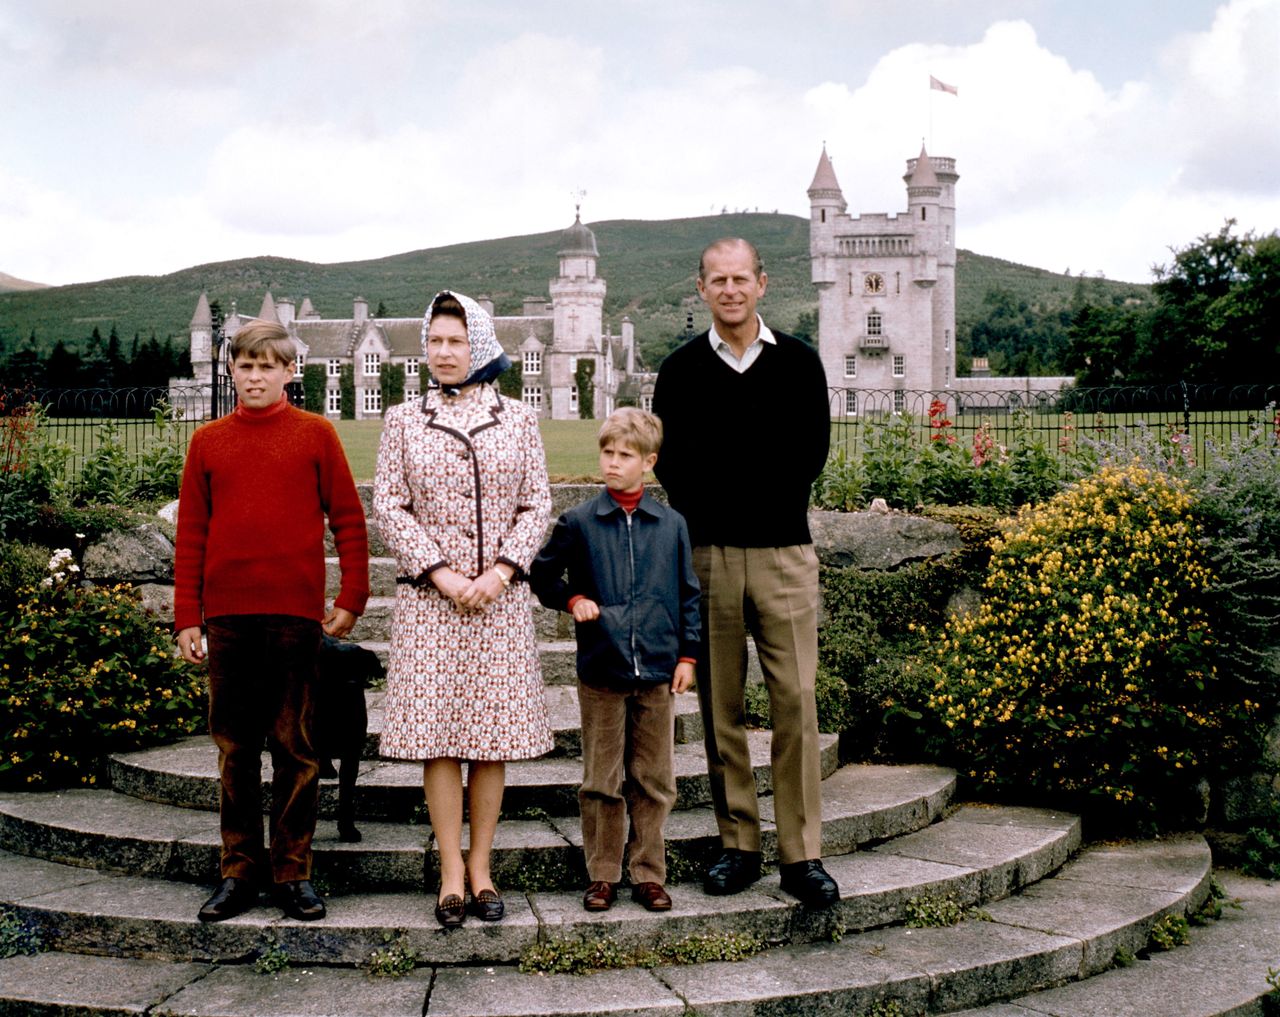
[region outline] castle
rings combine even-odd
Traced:
[[[929,155],[922,144],[919,156],[906,162],[907,211],[895,214],[873,213],[851,216],[825,146],[809,189],[811,277],[819,297],[819,351],[833,396],[832,416],[889,412],[925,416],[932,398],[941,399],[952,413],[969,408],[1007,410],[1022,402],[1043,401],[1051,393],[1073,383],[1073,378],[956,377],[956,237],[955,159]]]
[[[621,401],[650,407],[655,375],[636,370],[634,325],[628,316],[622,319],[620,335],[608,334],[602,318],[607,282],[597,274],[598,250],[594,234],[576,214],[574,223],[563,232],[558,253],[560,274],[549,282],[549,298],[526,297],[520,315],[494,317],[498,340],[522,374],[522,400],[548,419],[575,419],[580,416],[579,365],[588,361],[594,417],[606,417]],[[371,318],[367,299],[356,296],[350,318],[322,318],[307,297],[297,307],[292,299],[276,298],[268,291],[256,318],[283,324],[296,343],[298,380],[308,363],[325,365],[324,414],[335,419],[342,414],[342,369],[351,367],[355,419],[380,418],[384,410],[381,372],[388,363],[404,368],[404,400],[419,398],[424,383],[425,363],[421,345],[422,318]],[[193,379],[174,379],[170,387],[196,390],[203,401],[203,416],[209,416],[214,359],[214,322],[207,294],[200,294],[190,327]],[[222,338],[230,338],[248,320],[233,309],[222,324]],[[481,296],[477,301],[493,314],[493,304]]]

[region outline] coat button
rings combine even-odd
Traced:
[[[475,532],[469,529],[463,531],[464,537],[468,539],[475,539]]]

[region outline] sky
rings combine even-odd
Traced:
[[[957,244],[966,250],[1049,269],[1145,283],[1180,248],[1235,217],[1241,229],[1267,233],[1280,226],[1280,0],[594,0],[0,0],[0,262],[0,272],[55,286],[266,254],[322,262],[362,260],[447,244],[563,229],[580,199],[583,221],[683,218],[742,208],[808,215],[807,189],[825,144],[852,214],[904,211],[904,161],[926,149],[957,160]],[[957,96],[928,88],[930,75],[958,89]]]

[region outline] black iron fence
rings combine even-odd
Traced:
[[[991,389],[924,391],[833,388],[829,390],[834,444],[854,456],[876,430],[893,421],[913,427],[922,442],[945,431],[960,441],[970,440],[980,430],[993,441],[1008,448],[1020,441],[1037,440],[1050,449],[1068,449],[1083,440],[1121,441],[1145,429],[1164,434],[1185,435],[1188,446],[1202,454],[1206,441],[1221,446],[1235,433],[1243,434],[1258,426],[1280,436],[1277,406],[1280,401],[1280,384],[1222,386],[1179,383],[1159,386],[1038,389],[1033,387],[995,388],[1000,379],[992,379]]]

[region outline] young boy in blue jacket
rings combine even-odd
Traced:
[[[633,899],[651,911],[669,911],[663,826],[676,798],[674,774],[674,698],[691,687],[700,635],[699,592],[684,518],[644,492],[643,477],[656,463],[663,425],[654,414],[626,407],[610,415],[599,432],[600,460],[606,490],[563,514],[530,570],[530,585],[544,606],[570,612],[575,620],[584,774],[579,796],[588,880],[583,906],[589,911],[605,911],[615,901],[625,846]]]

